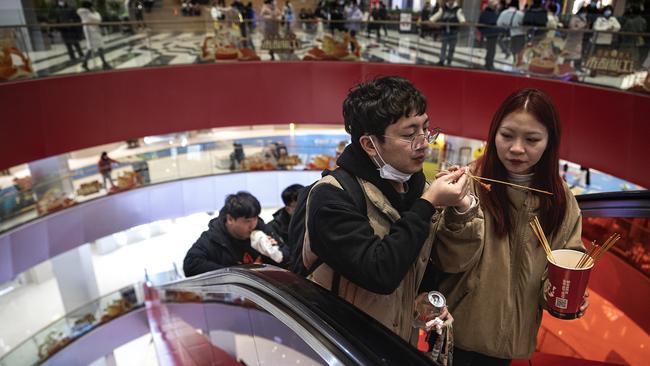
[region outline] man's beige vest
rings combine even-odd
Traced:
[[[415,344],[417,333],[412,326],[413,308],[415,298],[429,259],[435,231],[438,220],[437,212],[433,217],[429,235],[424,244],[417,259],[394,292],[388,295],[383,295],[368,291],[355,284],[344,277],[341,277],[338,295],[368,314],[390,329],[406,341]],[[398,211],[393,208],[389,201],[378,188],[369,182],[356,178],[360,184],[365,196],[368,220],[376,235],[383,237],[389,233],[391,225],[400,218]],[[332,286],[333,271],[327,264],[323,263],[307,278],[330,290]],[[317,257],[310,249],[309,235],[306,228],[303,250],[303,261],[308,269],[316,261]],[[342,189],[338,181],[332,176],[328,174],[315,184],[331,184]],[[305,228],[308,222],[306,217]]]

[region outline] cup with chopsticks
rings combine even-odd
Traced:
[[[595,246],[587,253],[569,249],[560,249],[552,250],[548,242],[537,217],[534,217],[530,224],[546,253],[548,261],[548,280],[545,285],[544,291],[546,299],[548,312],[555,317],[562,319],[574,319],[580,317],[580,307],[583,303],[583,298],[588,285],[591,270],[604,253],[620,239],[620,235],[614,234],[601,246]]]

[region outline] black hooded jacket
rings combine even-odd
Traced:
[[[338,165],[352,174],[375,185],[387,198],[392,206],[400,213],[401,218],[391,225],[389,234],[382,238],[376,236],[367,216],[357,209],[348,193],[330,184],[320,184],[312,190],[309,203],[308,222],[312,251],[334,270],[357,285],[375,293],[390,294],[397,288],[417,257],[429,233],[434,207],[430,202],[420,198],[425,186],[425,178],[422,172],[415,173],[407,183],[409,188],[407,192],[402,194],[397,192],[388,180],[380,178],[377,168],[358,144],[353,143],[347,147],[337,161]]]
[[[280,238],[284,243],[288,243],[288,229],[291,217],[283,207],[275,212],[273,215],[273,220],[270,221],[266,226],[268,232],[271,233],[274,238]]]
[[[183,269],[186,276],[192,276],[222,268],[240,264],[255,263],[261,263],[276,264],[273,260],[261,254],[251,247],[250,239],[242,240],[235,239],[229,234],[225,225],[225,215],[222,215],[210,221],[208,230],[203,232],[187,253],[183,265]],[[263,219],[259,218],[256,230],[265,231],[265,225]]]

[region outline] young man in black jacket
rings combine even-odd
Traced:
[[[455,206],[462,212],[475,203],[468,195],[468,180],[462,169],[427,185],[422,168],[428,145],[436,139],[439,130],[431,131],[427,114],[425,97],[406,79],[399,77],[385,77],[357,85],[350,91],[343,105],[343,114],[346,131],[351,134],[351,141],[337,161],[338,166],[357,178],[364,195],[367,209],[365,214],[357,208],[349,194],[329,175],[324,177],[312,188],[307,203],[306,233],[303,249],[303,263],[310,269],[319,258],[322,262],[308,278],[336,293],[382,323],[405,340],[415,341],[412,321],[414,301],[428,263],[435,230],[441,214],[436,207]]]
[[[251,234],[257,230],[264,231],[265,227],[263,220],[259,216],[261,209],[259,201],[249,193],[241,191],[227,197],[224,205],[220,212],[218,217],[209,222],[209,229],[203,232],[187,253],[184,261],[183,268],[186,276],[192,276],[214,270],[239,264],[258,263],[278,264],[282,262],[283,257],[276,246],[272,247],[261,245],[255,239],[251,244]],[[274,240],[270,239],[272,244],[277,244]]]
[[[284,244],[288,243],[288,229],[291,218],[295,209],[299,193],[305,186],[298,184],[294,184],[287,187],[282,191],[281,196],[284,206],[278,210],[273,215],[273,219],[266,225],[267,231],[272,234],[275,239],[280,238]]]

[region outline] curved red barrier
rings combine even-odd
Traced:
[[[3,112],[0,151],[0,168],[78,149],[141,136],[224,126],[285,123],[342,123],[341,104],[349,88],[360,81],[380,75],[396,74],[409,78],[424,92],[429,101],[429,115],[433,123],[451,134],[475,138],[485,138],[491,117],[500,102],[511,92],[521,87],[538,87],[549,93],[558,107],[564,125],[563,158],[615,175],[646,187],[650,187],[650,171],[644,169],[650,146],[645,140],[650,134],[650,97],[573,83],[469,70],[408,65],[334,62],[258,62],[254,63],[193,65],[127,70],[39,79],[0,85],[0,99]]]

